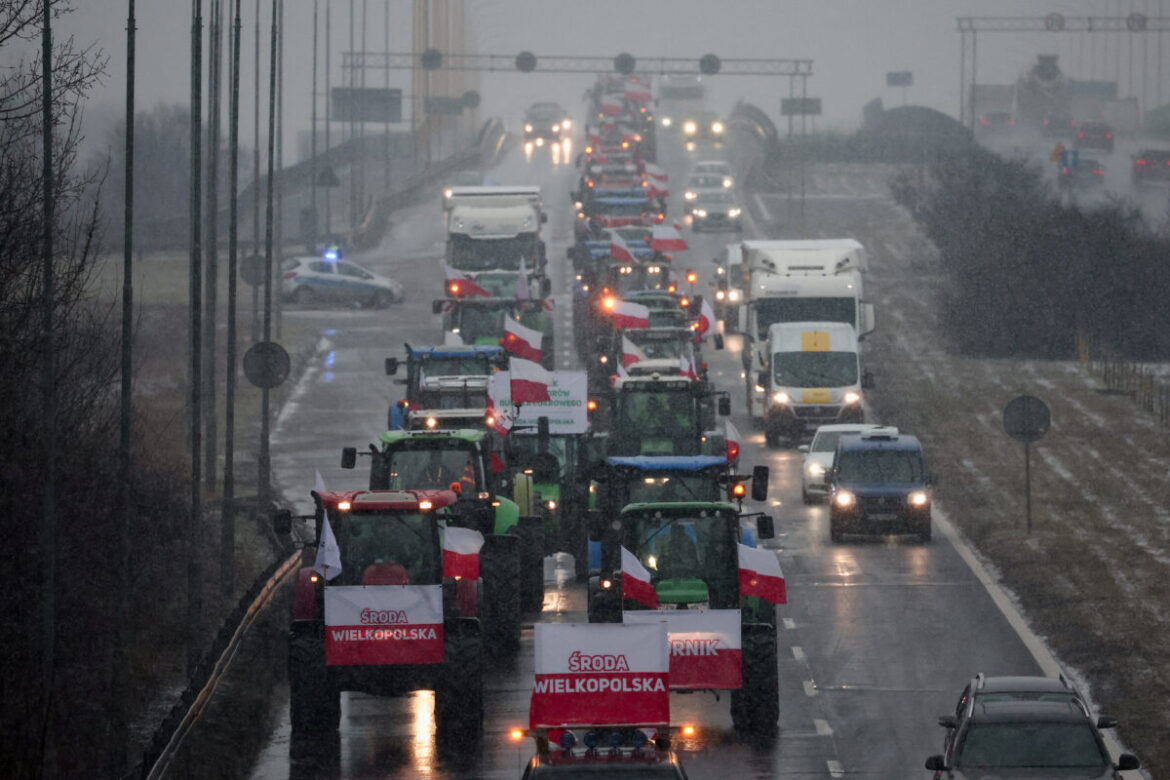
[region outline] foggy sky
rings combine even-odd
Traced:
[[[468,23],[475,31],[479,52],[511,55],[524,49],[540,54],[613,55],[626,50],[638,56],[697,57],[710,51],[724,57],[809,58],[814,61],[807,94],[822,98],[824,113],[817,126],[848,131],[859,125],[861,106],[876,96],[892,107],[903,102],[902,90],[885,87],[886,71],[911,70],[915,79],[907,100],[957,116],[959,96],[959,39],[956,16],[1039,16],[1056,11],[1071,16],[1123,16],[1135,10],[1156,17],[1167,0],[634,0],[467,0]],[[1114,78],[1119,64],[1123,94],[1128,91],[1130,39],[1133,44],[1134,92],[1156,105],[1158,35],[1131,36],[1070,34],[1012,33],[979,36],[979,81],[1008,83],[1040,53],[1058,53],[1065,72],[1076,78]],[[160,103],[188,103],[191,5],[187,0],[138,0],[137,104],[141,110]],[[79,45],[95,44],[109,55],[109,73],[86,110],[95,128],[124,111],[126,0],[73,0],[76,10],[57,25],[56,36],[72,35]],[[295,162],[297,135],[310,129],[313,0],[285,0],[285,161]],[[537,99],[554,99],[580,116],[581,94],[592,78],[559,74],[519,74],[510,72],[483,74],[481,117],[498,115],[514,128],[525,106]],[[332,0],[333,86],[340,85],[341,51],[349,49],[349,9],[353,5],[357,22],[365,3],[367,48],[381,51],[385,40],[385,9],[390,8],[390,50],[409,50],[411,2],[400,0]],[[787,79],[726,76],[711,80],[711,102],[722,111],[744,96],[778,119],[780,95],[787,94]],[[243,0],[242,143],[251,146],[252,128],[254,33],[258,0]],[[266,93],[270,0],[261,0],[262,92]],[[324,19],[327,0],[319,0],[322,60],[319,91],[324,91]],[[391,85],[410,91],[409,73],[391,72]],[[368,85],[383,86],[383,74],[369,75]],[[1163,97],[1170,97],[1170,75],[1164,75]],[[1162,71],[1170,71],[1170,48],[1166,48]],[[360,29],[355,32],[355,48],[360,48]]]

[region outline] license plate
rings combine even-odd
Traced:
[[[898,519],[898,513],[875,513],[867,515],[867,519],[875,521],[892,521]]]

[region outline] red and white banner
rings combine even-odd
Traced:
[[[638,102],[650,102],[653,98],[652,92],[648,86],[638,83],[627,83],[625,88],[624,95],[627,100]]]
[[[679,356],[680,370],[680,375],[689,378],[696,381],[698,378],[693,362],[689,359],[687,355],[684,354]]]
[[[504,350],[518,357],[537,363],[542,360],[542,352],[541,348],[543,335],[541,331],[525,326],[511,317],[506,317],[504,324],[504,335],[499,342]]]
[[[585,131],[587,142],[593,144],[601,144],[601,139],[600,131],[595,125],[587,125]]]
[[[441,585],[406,585],[402,586],[331,586],[325,588],[325,649],[327,665],[440,664],[444,659],[442,598]]]
[[[510,361],[510,381],[511,401],[514,406],[526,403],[550,402],[549,387],[554,381],[554,375],[538,364],[529,360],[513,357]]]
[[[536,623],[535,628],[535,680],[530,705],[529,728],[553,728],[577,725],[644,725],[669,723],[669,691],[667,683],[670,665],[665,623],[631,624],[564,624]]]
[[[448,291],[452,297],[476,296],[487,297],[492,297],[491,293],[465,274],[449,266],[445,266]]]
[[[640,329],[649,327],[649,308],[644,305],[617,299],[612,310],[614,328],[621,329]]]
[[[644,169],[647,175],[659,182],[664,183],[669,180],[668,174],[660,167],[653,163],[648,162],[644,164]]]
[[[715,316],[712,308],[706,297],[704,297],[701,304],[697,330],[697,336],[700,338],[713,328],[715,320]]]
[[[636,344],[625,335],[623,333],[622,338],[622,344],[621,367],[626,368],[633,364],[647,359],[646,353]]]
[[[443,530],[443,552],[442,564],[443,576],[473,580],[480,579],[479,554],[484,542],[482,534],[477,530],[459,527],[448,527]]]
[[[725,420],[725,437],[727,452],[727,457],[729,464],[735,464],[741,449],[741,437],[738,431],[729,418]]]
[[[741,615],[739,610],[637,610],[623,612],[623,619],[626,624],[666,623],[670,653],[670,667],[669,686],[672,690],[685,689],[739,689],[742,685],[742,656]]]
[[[603,97],[600,104],[600,113],[605,116],[615,116],[622,114],[622,106],[620,101],[609,97]]]
[[[622,593],[623,598],[639,603],[651,609],[657,609],[657,593],[651,582],[651,575],[635,555],[623,546],[621,549]]]
[[[786,584],[778,558],[774,551],[738,544],[740,595],[745,596],[756,596],[774,604],[787,604]]]
[[[610,254],[615,260],[628,263],[636,263],[636,259],[632,251],[623,237],[615,231],[611,231],[611,239]]]
[[[650,245],[652,250],[658,252],[666,252],[685,251],[689,249],[689,245],[678,230],[672,226],[662,225],[653,225]]]

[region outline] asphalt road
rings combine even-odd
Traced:
[[[1041,667],[952,542],[953,535],[937,527],[934,542],[924,545],[901,539],[829,544],[826,508],[801,505],[798,452],[768,449],[744,412],[738,336],[730,336],[725,351],[703,348],[716,384],[731,391],[734,423],[745,436],[740,468],[766,463],[772,472],[769,510],[777,520],[776,548],[788,582],[789,604],[780,608],[781,728],[777,739],[766,744],[739,739],[731,729],[727,697],[672,694],[672,719],[697,726],[697,735],[677,745],[690,777],[875,778],[930,777],[922,762],[942,746],[937,716],[952,709],[959,691],[974,672],[1038,674]],[[385,356],[402,353],[402,343],[437,343],[442,330],[429,305],[442,283],[442,230],[437,192],[434,199],[402,214],[384,247],[355,260],[401,280],[410,292],[407,303],[386,311],[285,310],[285,316],[320,324],[318,353],[278,421],[272,447],[275,478],[283,493],[306,511],[315,468],[330,488],[363,487],[364,472],[339,469],[340,447],[371,442],[385,425],[386,411],[397,390],[381,370]],[[434,746],[430,693],[395,700],[343,694],[340,735],[325,743],[291,743],[285,703],[273,702],[282,716],[252,772],[251,778],[519,777],[532,745],[510,743],[507,730],[525,724],[532,681],[532,632],[526,628],[518,661],[491,671],[487,683],[485,738],[481,749],[453,761],[440,761]],[[808,235],[854,236],[870,248],[874,277],[898,266],[901,213],[886,196],[884,182],[840,170],[809,170],[802,222]],[[548,252],[559,321],[558,356],[561,366],[573,365],[564,260],[573,218],[567,193],[576,179],[575,169],[515,153],[492,173],[498,182],[542,184],[550,216]],[[584,590],[568,582],[569,561],[563,556],[546,560],[546,600],[538,620],[584,621]],[[752,215],[745,237],[799,237],[798,201],[781,195],[747,196]],[[700,271],[696,292],[707,292],[714,273],[710,260],[734,234],[690,234],[691,251],[677,254],[674,265]],[[671,175],[676,212],[685,173],[694,160],[723,156],[726,150],[703,148],[690,152],[664,141],[661,162]],[[897,311],[879,311],[878,325],[898,326]],[[871,366],[878,378],[897,367]]]

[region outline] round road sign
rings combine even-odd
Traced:
[[[1025,442],[1037,441],[1045,435],[1051,424],[1050,409],[1041,399],[1028,395],[1020,395],[1013,399],[1005,406],[1003,414],[1003,423],[1005,431],[1015,439]]]
[[[1148,20],[1144,14],[1135,12],[1128,15],[1126,19],[1126,25],[1128,30],[1132,32],[1141,32],[1145,30],[1147,26]]]
[[[531,72],[535,70],[537,65],[537,60],[534,54],[529,51],[523,51],[516,56],[515,63],[517,70],[524,72]]]
[[[1065,17],[1059,13],[1050,13],[1045,18],[1044,22],[1046,31],[1059,32],[1064,30],[1065,26]]]
[[[632,54],[626,53],[621,53],[614,58],[614,67],[617,72],[628,76],[636,69],[636,61]]]
[[[700,72],[704,75],[715,75],[721,70],[721,62],[719,57],[712,53],[701,56],[699,63]]]
[[[463,106],[469,110],[473,110],[479,107],[481,100],[480,94],[474,90],[469,90],[464,92],[462,98]]]
[[[421,65],[426,70],[435,70],[441,68],[443,61],[443,56],[441,52],[433,48],[429,48],[422,53],[421,58]]]
[[[281,345],[275,342],[258,342],[248,349],[243,359],[243,366],[246,377],[255,386],[262,389],[272,389],[283,383],[289,375],[291,366],[289,355]]]

